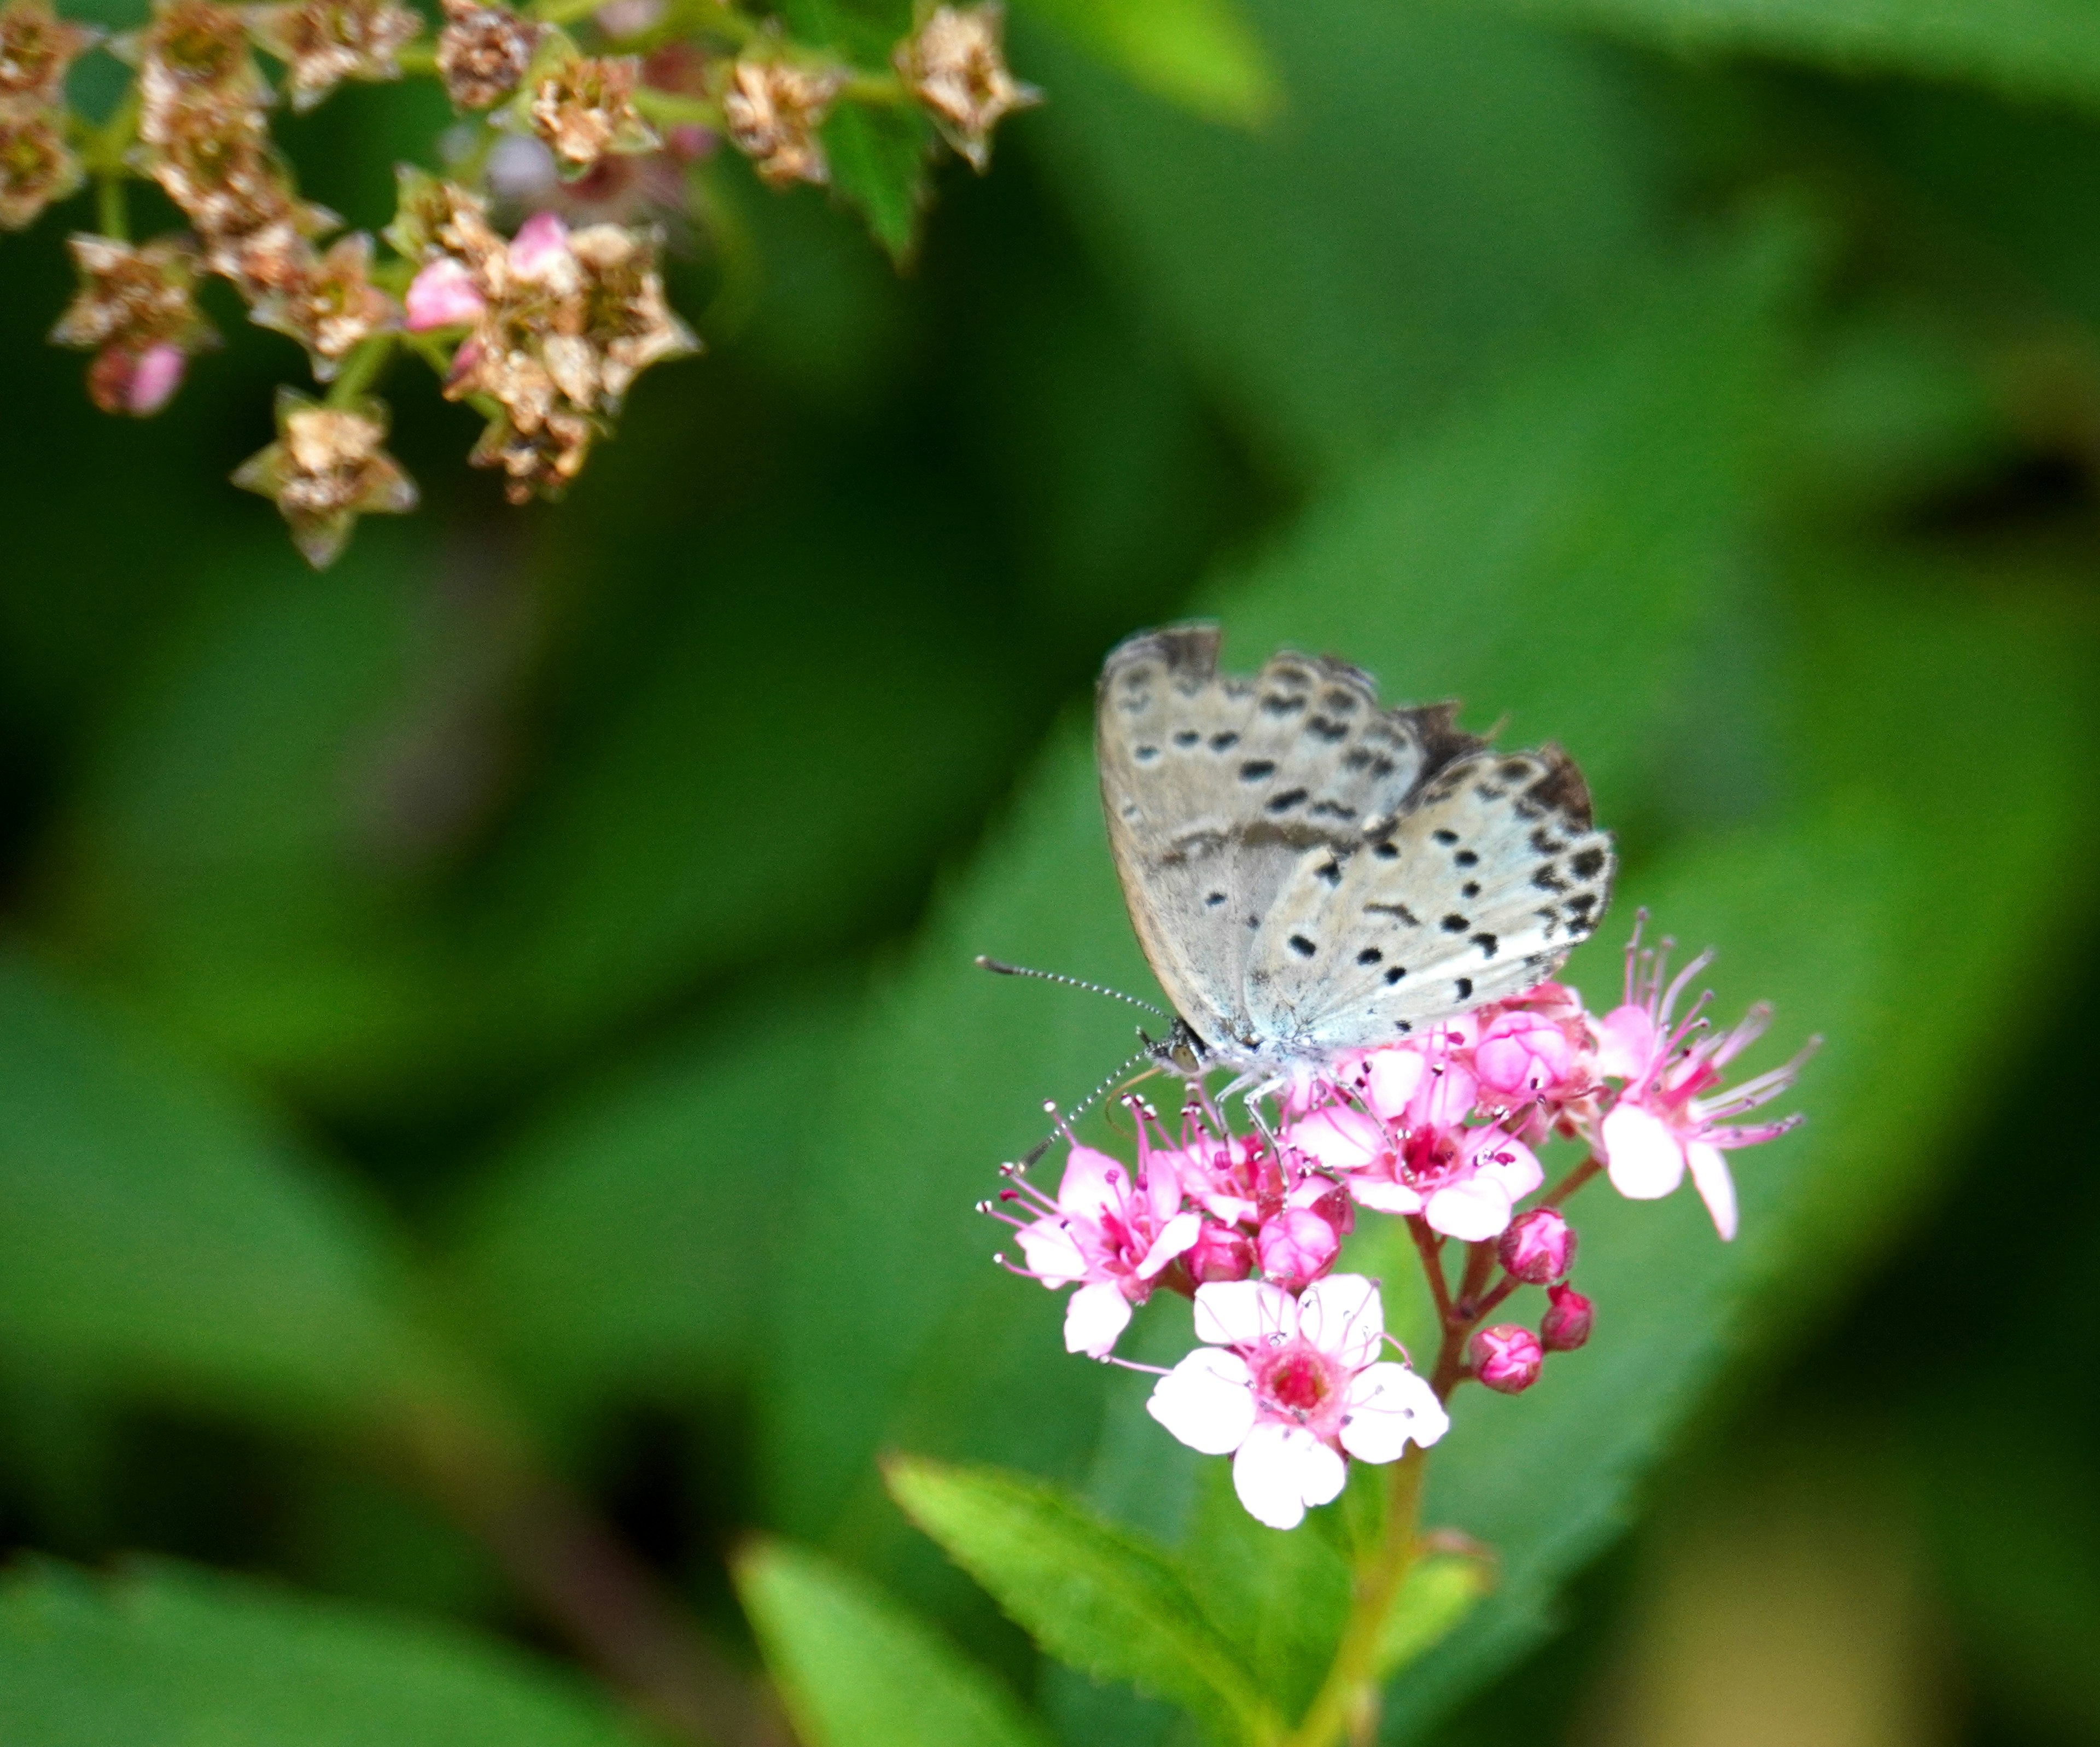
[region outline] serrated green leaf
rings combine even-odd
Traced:
[[[1048,1737],[997,1682],[943,1640],[933,1628],[859,1578],[818,1555],[783,1542],[765,1541],[748,1546],[734,1562],[738,1590],[804,1747],[1043,1747]]]
[[[956,1468],[915,1459],[897,1459],[886,1470],[891,1494],[907,1515],[979,1582],[1053,1657],[1098,1678],[1131,1681],[1144,1691],[1167,1696],[1249,1744],[1278,1739],[1278,1720],[1249,1673],[1242,1652],[1211,1624],[1195,1595],[1163,1551],[1101,1520],[1067,1493],[1027,1477],[984,1468]]]
[[[1554,22],[1595,26],[1685,51],[1744,51],[1804,60],[1848,73],[1887,73],[1970,82],[2015,96],[2100,106],[2100,14],[2082,0],[1503,0],[1511,9]]]
[[[192,1392],[244,1405],[365,1426],[380,1405],[438,1388],[444,1367],[405,1314],[405,1277],[376,1215],[235,1092],[196,1070],[135,1026],[117,1019],[17,957],[0,960],[0,1345],[132,1386]]]
[[[50,1563],[19,1568],[0,1582],[0,1738],[27,1747],[641,1747],[644,1739],[574,1683],[502,1643],[453,1627],[320,1601],[270,1586],[155,1560],[107,1582]]]
[[[1236,0],[1020,0],[1024,14],[1040,17],[1145,90],[1210,120],[1244,126],[1263,122],[1273,117],[1284,99],[1277,73],[1257,33]]]

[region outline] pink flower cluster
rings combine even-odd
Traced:
[[[1710,1028],[1703,995],[1679,1018],[1679,999],[1710,955],[1669,976],[1668,949],[1643,950],[1638,929],[1628,949],[1624,1002],[1598,1019],[1571,988],[1550,982],[1395,1043],[1350,1054],[1293,1080],[1248,1135],[1235,1135],[1197,1081],[1175,1133],[1135,1097],[1136,1165],[1073,1140],[1054,1199],[1009,1167],[1008,1187],[983,1209],[1015,1226],[1026,1274],[1052,1289],[1074,1286],[1064,1324],[1067,1350],[1108,1360],[1136,1309],[1162,1287],[1193,1298],[1200,1348],[1161,1378],[1150,1405],[1154,1418],[1194,1449],[1233,1454],[1241,1499],[1260,1520],[1286,1528],[1339,1490],[1348,1458],[1384,1462],[1443,1435],[1442,1397],[1466,1378],[1512,1394],[1537,1381],[1548,1354],[1582,1347],[1595,1317],[1591,1301],[1568,1283],[1577,1240],[1560,1204],[1599,1171],[1630,1199],[1666,1196],[1689,1175],[1723,1240],[1735,1236],[1738,1211],[1725,1152],[1776,1137],[1799,1119],[1734,1123],[1792,1084],[1804,1057],[1726,1089],[1722,1070],[1765,1030],[1764,1007],[1725,1032]],[[1359,1211],[1400,1215],[1412,1225],[1443,1323],[1445,1349],[1431,1381],[1380,1353],[1384,1314],[1373,1282],[1333,1271]],[[1535,1149],[1555,1136],[1583,1144],[1587,1155],[1538,1206],[1519,1210],[1546,1182]],[[1536,1329],[1485,1318],[1524,1286],[1548,1289]],[[1445,1251],[1455,1243],[1467,1258],[1455,1287],[1445,1272]]]

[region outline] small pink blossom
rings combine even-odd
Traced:
[[[1449,1128],[1426,1125],[1405,1132],[1396,1149],[1387,1151],[1367,1167],[1348,1176],[1344,1181],[1357,1203],[1376,1211],[1405,1215],[1421,1214],[1432,1229],[1464,1242],[1479,1242],[1496,1237],[1509,1225],[1515,1202],[1542,1185],[1543,1171],[1528,1145],[1494,1127]]]
[[[1053,1203],[1026,1183],[1004,1195],[1038,1209],[1031,1223],[1013,1220],[1030,1275],[1051,1289],[1078,1284],[1067,1307],[1065,1334],[1066,1350],[1101,1358],[1110,1353],[1130,1319],[1132,1305],[1148,1299],[1158,1274],[1198,1240],[1202,1217],[1193,1211],[1180,1211],[1180,1186],[1171,1171],[1148,1170],[1134,1183],[1127,1167],[1110,1155],[1074,1144]]]
[[[1243,1505],[1259,1521],[1282,1530],[1297,1526],[1308,1507],[1330,1502],[1343,1489],[1348,1457],[1377,1464],[1396,1460],[1410,1441],[1427,1448],[1441,1437],[1449,1422],[1432,1389],[1405,1364],[1376,1358],[1383,1342],[1383,1310],[1375,1285],[1361,1275],[1341,1274],[1316,1282],[1296,1299],[1275,1285],[1252,1281],[1202,1286],[1195,1295],[1195,1326],[1201,1346],[1159,1380],[1148,1403],[1149,1412],[1176,1438],[1204,1454],[1234,1455],[1234,1486]]]
[[[485,302],[467,266],[452,256],[439,256],[421,269],[409,286],[405,298],[408,330],[413,333],[472,324],[485,311]]]
[[[553,212],[541,211],[525,219],[509,245],[509,261],[513,271],[529,280],[551,280],[569,270],[568,227],[564,221]]]
[[[1520,1393],[1537,1381],[1543,1365],[1543,1349],[1538,1338],[1520,1326],[1504,1324],[1476,1330],[1468,1345],[1468,1354],[1476,1377],[1489,1387],[1504,1393]]]
[[[1203,1220],[1196,1241],[1181,1257],[1191,1280],[1197,1285],[1243,1280],[1253,1272],[1257,1261],[1254,1240],[1236,1228],[1211,1218]]]
[[[1732,1238],[1737,1228],[1737,1200],[1723,1152],[1772,1140],[1798,1124],[1798,1116],[1758,1124],[1729,1126],[1724,1121],[1770,1101],[1791,1086],[1817,1039],[1789,1063],[1727,1089],[1721,1089],[1722,1069],[1761,1036],[1770,1020],[1770,1007],[1759,1004],[1732,1030],[1714,1034],[1700,1016],[1708,998],[1702,995],[1681,1021],[1673,1021],[1674,1007],[1687,984],[1711,960],[1710,952],[1695,958],[1673,981],[1666,981],[1669,943],[1653,953],[1641,950],[1638,927],[1627,952],[1626,1000],[1599,1025],[1599,1070],[1627,1082],[1599,1126],[1599,1143],[1612,1185],[1631,1199],[1659,1198],[1674,1191],[1688,1171],[1723,1239]]]
[[[1507,1099],[1520,1099],[1551,1094],[1566,1084],[1576,1071],[1576,1052],[1562,1026],[1541,1014],[1524,1010],[1502,1012],[1487,1025],[1471,1054],[1472,1068],[1481,1087]]]
[[[1261,1225],[1256,1244],[1261,1271],[1265,1278],[1291,1291],[1299,1291],[1326,1273],[1338,1256],[1341,1237],[1332,1222],[1309,1207],[1286,1207]]]
[[[1365,1054],[1360,1069],[1364,1101],[1370,1111],[1388,1122],[1414,1127],[1427,1125],[1449,1127],[1462,1123],[1479,1101],[1479,1081],[1463,1056],[1471,1048],[1478,1028],[1471,1014],[1435,1028],[1422,1039],[1382,1048]]]
[[[1583,1346],[1590,1337],[1594,1321],[1594,1304],[1587,1296],[1562,1283],[1548,1288],[1549,1307],[1541,1323],[1540,1335],[1542,1345],[1546,1351],[1573,1351]]]
[[[1532,1210],[1513,1221],[1502,1236],[1498,1256],[1505,1269],[1516,1279],[1531,1284],[1545,1284],[1565,1276],[1572,1265],[1577,1242],[1575,1231],[1555,1208],[1542,1207]]]

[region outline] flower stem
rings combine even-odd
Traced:
[[[1604,1167],[1601,1160],[1593,1154],[1572,1170],[1542,1199],[1541,1206],[1559,1207],[1601,1171]]]
[[[1386,1517],[1380,1538],[1358,1565],[1351,1610],[1326,1678],[1300,1723],[1285,1740],[1284,1747],[1332,1747],[1344,1737],[1364,1747],[1374,1740],[1378,1723],[1382,1674],[1380,1649],[1392,1607],[1418,1554],[1421,1490],[1427,1452],[1414,1445],[1390,1470]]]
[[[95,190],[98,226],[102,235],[121,241],[128,241],[130,236],[127,192],[125,178],[121,172],[98,173]]]
[[[325,403],[333,407],[346,407],[355,402],[383,372],[392,355],[397,337],[391,333],[377,334],[362,342],[351,351],[330,386]]]

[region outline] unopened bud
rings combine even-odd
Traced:
[[[115,345],[104,349],[91,363],[88,373],[89,393],[95,404],[104,412],[127,413],[139,417],[149,417],[165,407],[180,385],[187,363],[184,353],[174,345],[161,343],[137,352]]]
[[[1503,1232],[1498,1252],[1502,1266],[1513,1277],[1529,1284],[1543,1284],[1562,1278],[1571,1268],[1576,1247],[1576,1233],[1556,1209],[1542,1207],[1520,1215]]]
[[[1196,1241],[1183,1258],[1189,1273],[1196,1285],[1244,1280],[1252,1273],[1255,1261],[1254,1242],[1243,1233],[1220,1221],[1206,1220]]]
[[[1262,1224],[1258,1240],[1260,1262],[1265,1278],[1295,1293],[1326,1273],[1334,1263],[1339,1249],[1339,1235],[1333,1224],[1312,1208],[1286,1207]]]
[[[1570,1352],[1583,1346],[1590,1337],[1594,1321],[1594,1308],[1591,1299],[1568,1285],[1556,1285],[1549,1288],[1549,1307],[1541,1322],[1540,1338],[1546,1350]]]
[[[1542,1367],[1544,1352],[1538,1338],[1528,1330],[1515,1325],[1499,1325],[1477,1330],[1469,1343],[1468,1354],[1475,1375],[1486,1386],[1498,1392],[1513,1394],[1523,1392],[1536,1382]]]

